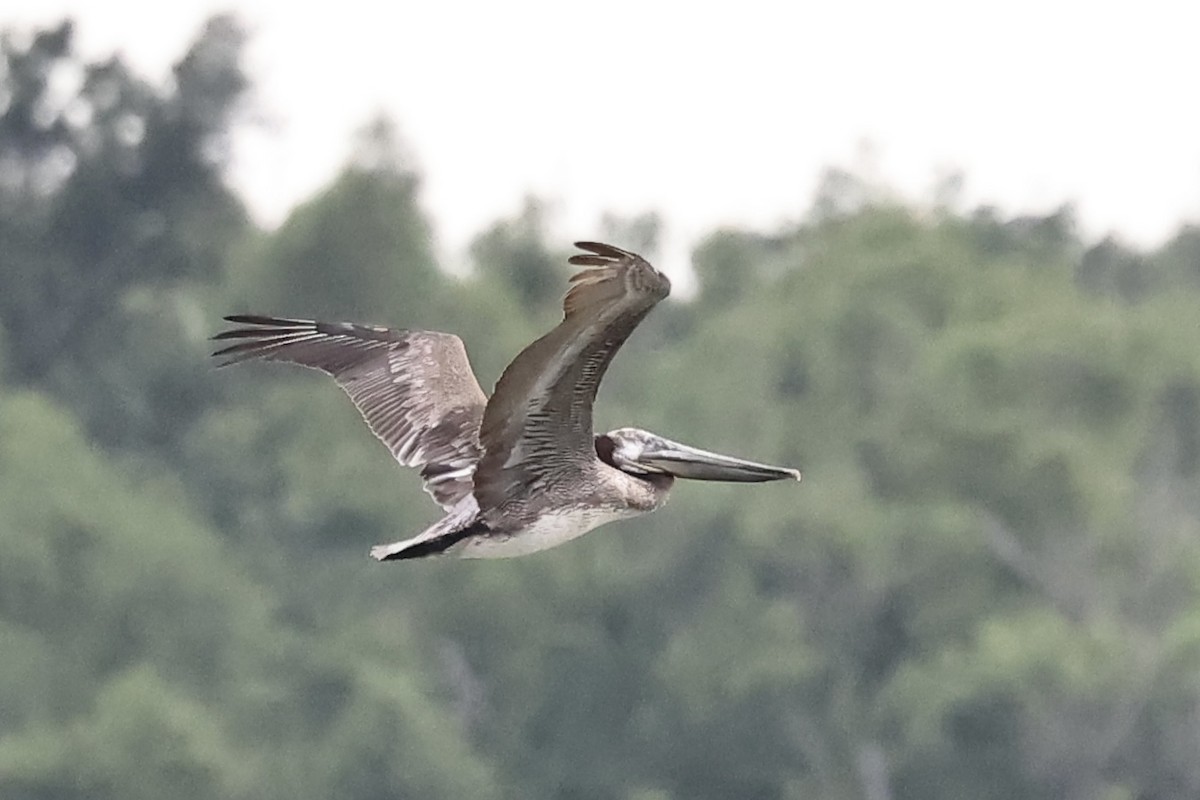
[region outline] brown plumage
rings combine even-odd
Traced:
[[[652,510],[662,504],[675,476],[714,480],[761,481],[800,477],[796,471],[743,461],[689,448],[637,429],[620,429],[596,438],[592,428],[592,409],[598,385],[619,347],[652,308],[670,293],[670,281],[639,256],[611,245],[583,241],[569,263],[589,268],[574,275],[564,301],[564,321],[524,349],[504,371],[489,401],[473,376],[462,341],[452,334],[246,315],[225,318],[242,326],[218,334],[214,339],[235,342],[213,354],[225,365],[255,359],[291,362],[328,372],[347,393],[376,435],[402,465],[419,467],[427,489],[448,514],[420,535],[371,550],[378,560],[405,559],[455,550],[468,557],[501,557],[528,553],[558,544],[608,521]]]
[[[670,293],[670,281],[639,256],[610,245],[582,242],[576,245],[596,254],[571,256],[568,263],[594,267],[574,275],[564,301],[564,320],[555,329],[526,347],[504,371],[484,414],[480,436],[485,452],[477,470],[475,495],[482,510],[499,507],[509,498],[519,497],[537,482],[573,482],[596,461],[593,444],[592,409],[599,383],[614,355],[651,308]]]
[[[478,432],[487,399],[473,374],[461,339],[451,334],[423,331],[408,331],[344,323],[329,323],[236,314],[226,320],[248,326],[219,333],[215,340],[242,340],[213,354],[224,359],[221,366],[253,359],[290,362],[329,373],[350,397],[369,426],[402,466],[421,467],[426,489],[443,508],[451,508],[473,489],[471,472],[481,453]]]

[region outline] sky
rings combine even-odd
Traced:
[[[1009,213],[1044,213],[1071,202],[1088,236],[1113,234],[1134,245],[1155,246],[1186,222],[1200,222],[1199,5],[1175,0],[1109,3],[1023,0],[983,4],[948,0],[706,3],[615,0],[588,4],[546,0],[298,3],[293,0],[243,0],[235,5],[193,0],[5,0],[0,27],[45,25],[67,16],[76,20],[79,49],[92,58],[119,52],[146,76],[162,83],[210,14],[232,10],[250,29],[246,66],[255,82],[254,118],[237,139],[229,180],[264,226],[274,226],[331,180],[350,155],[355,133],[383,112],[394,120],[423,177],[422,198],[445,254],[462,254],[471,237],[499,218],[516,214],[531,193],[550,203],[551,234],[566,241],[598,236],[600,215],[657,211],[666,223],[663,258],[685,264],[688,248],[719,225],[770,230],[803,216],[826,167],[848,168],[881,180],[909,199],[926,202],[941,178],[961,171],[965,205],[992,204]]]

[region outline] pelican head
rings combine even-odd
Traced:
[[[681,444],[641,429],[621,428],[596,437],[597,453],[603,461],[629,474],[647,479],[657,476],[667,476],[687,479],[734,482],[762,482],[786,479],[801,480],[801,473],[794,469],[767,465],[707,451]]]

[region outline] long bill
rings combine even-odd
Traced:
[[[711,452],[681,444],[661,437],[651,436],[642,441],[642,450],[635,461],[648,468],[685,479],[733,482],[763,482],[787,479],[800,481],[801,473],[795,469],[768,465]]]

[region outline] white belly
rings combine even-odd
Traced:
[[[465,542],[457,554],[463,558],[505,558],[526,555],[553,547],[576,538],[599,526],[615,520],[624,519],[637,515],[637,511],[594,508],[581,508],[545,515],[526,528],[509,535],[492,534],[488,536],[473,538]]]

